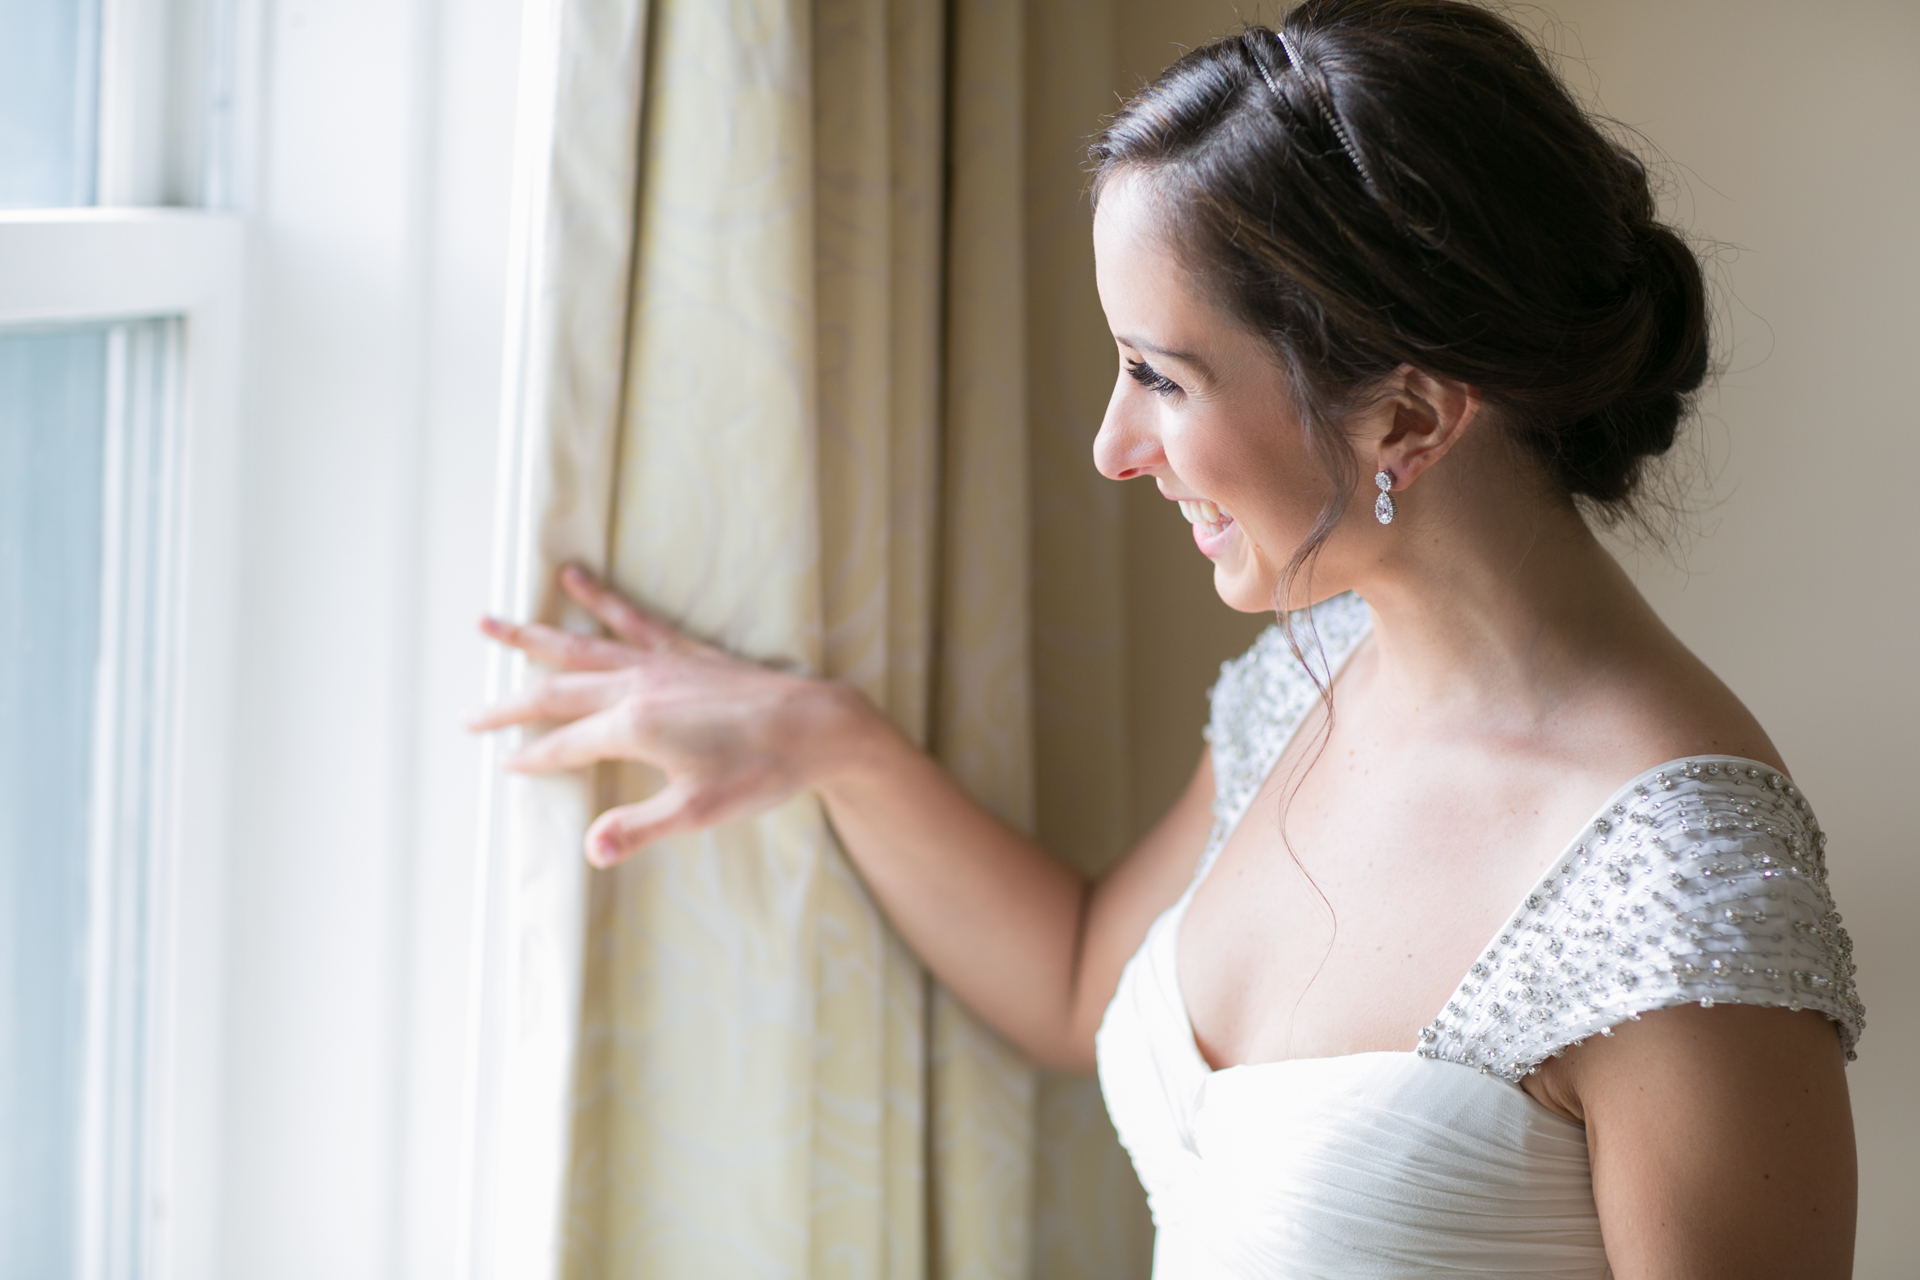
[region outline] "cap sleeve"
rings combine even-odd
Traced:
[[[1628,786],[1559,861],[1475,964],[1439,1017],[1420,1032],[1419,1054],[1466,1064],[1516,1081],[1568,1046],[1642,1013],[1687,1003],[1732,1003],[1819,1010],[1835,1022],[1850,1061],[1865,1021],[1855,985],[1851,943],[1829,891],[1824,834],[1794,783],[1753,761],[1703,758],[1669,764]]]

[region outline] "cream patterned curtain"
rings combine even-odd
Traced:
[[[755,658],[853,681],[987,804],[1018,825],[1060,833],[1063,853],[1096,868],[1125,836],[1118,740],[1118,514],[1086,460],[1111,358],[1066,336],[1098,334],[1076,154],[1111,98],[1111,42],[1105,5],[984,0],[730,0],[559,0],[553,13],[552,314],[547,447],[533,450],[534,578],[568,555],[602,563],[622,590],[690,630]],[[567,1277],[1109,1277],[1144,1274],[1149,1240],[1135,1187],[1091,1082],[1042,1079],[929,979],[870,902],[811,796],[751,821],[664,843],[589,881],[570,1147],[558,1246]],[[590,807],[564,790],[510,838],[574,858],[553,836]],[[606,769],[598,781],[598,806],[641,798],[652,783],[637,769]],[[621,319],[597,304],[613,268],[632,283]],[[1036,672],[1041,743],[1066,764],[1035,763]],[[1035,519],[1062,539],[1036,558]],[[611,229],[631,209],[630,255]]]

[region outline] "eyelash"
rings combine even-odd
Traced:
[[[1156,370],[1144,360],[1128,359],[1126,365],[1128,374],[1139,384],[1153,393],[1163,396],[1169,396],[1177,393],[1181,390],[1180,386]]]

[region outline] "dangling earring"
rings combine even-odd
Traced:
[[[1379,523],[1383,525],[1392,524],[1396,514],[1396,506],[1390,494],[1394,481],[1392,473],[1384,469],[1375,474],[1374,481],[1380,492],[1375,504],[1374,513]]]

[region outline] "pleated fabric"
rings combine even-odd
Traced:
[[[1304,1280],[1308,1277],[1517,1276],[1596,1280],[1609,1274],[1593,1193],[1585,1130],[1551,1112],[1508,1080],[1406,1051],[1293,1060],[1211,1071],[1195,1046],[1178,985],[1175,940],[1192,891],[1157,921],[1128,968],[1100,1032],[1101,1080],[1114,1118],[1146,1186],[1156,1227],[1154,1280]]]
[[[558,253],[550,290],[557,439],[535,503],[552,513],[539,565],[574,556],[602,566],[624,592],[693,633],[760,660],[854,682],[986,804],[1019,826],[1035,826],[1033,481],[1036,459],[1081,469],[1060,491],[1076,503],[1097,483],[1084,454],[1104,395],[1029,381],[1033,358],[1072,343],[1027,329],[1060,309],[1035,302],[1026,248],[1076,238],[1073,271],[1088,263],[1076,165],[1049,180],[1057,218],[1036,236],[1029,217],[1030,85],[1046,84],[1060,152],[1093,128],[1111,79],[1111,42],[1044,22],[1017,0],[956,0],[950,10],[909,0],[560,0],[559,83],[631,87],[630,105],[557,97],[554,242],[628,226],[630,253]],[[1071,1277],[1142,1275],[1148,1265],[1143,1203],[1089,1081],[1048,1083],[927,976],[874,907],[811,796],[749,821],[666,842],[589,881],[561,1252],[566,1276]],[[1050,637],[1098,631],[1117,575],[1117,538],[1049,608]],[[638,767],[602,768],[592,808],[641,799],[656,783]],[[1117,661],[1093,684],[1077,666],[1063,696],[1075,708],[1113,698]],[[628,290],[611,356],[601,297],[614,262]],[[1035,68],[1034,35],[1067,50],[1054,76]],[[1063,412],[1036,441],[1028,408],[1039,401]],[[536,835],[551,857],[577,857],[550,823]],[[1077,857],[1096,866],[1117,844],[1101,831]],[[633,163],[592,166],[616,152],[625,127]],[[610,414],[592,397],[617,387]]]

